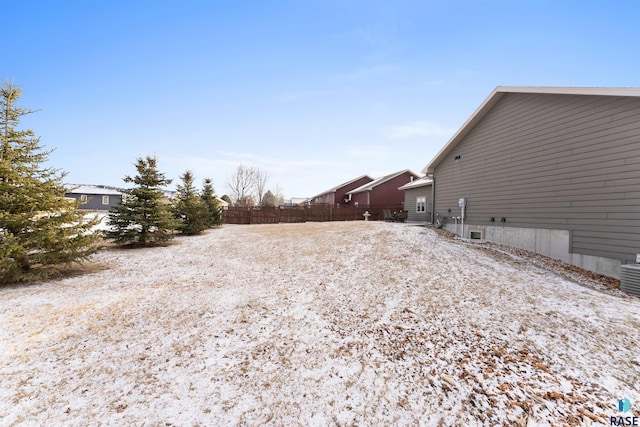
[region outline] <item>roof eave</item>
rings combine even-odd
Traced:
[[[372,180],[373,182],[373,178],[365,174],[346,182],[339,185],[333,188],[322,193],[316,195],[311,198],[312,199],[313,199],[326,195],[330,194],[335,193],[340,189],[356,181],[364,178],[368,178]]]
[[[640,97],[640,88],[625,87],[548,87],[526,86],[499,86],[494,90],[504,93],[524,93],[547,94],[581,95],[617,96],[634,97]]]
[[[460,140],[464,138],[494,105],[501,99],[505,92],[500,90],[502,88],[497,86],[485,100],[467,120],[431,161],[430,163],[423,168],[422,173],[429,174],[433,174],[438,163],[444,159],[455,147]]]
[[[415,177],[419,179],[419,175],[413,172],[409,169],[406,169],[399,171],[374,180],[369,183],[365,184],[362,186],[352,190],[345,194],[354,194],[359,193],[365,191],[371,191],[377,186],[387,182],[396,177],[404,173],[409,173]]]
[[[405,190],[422,187],[431,186],[433,182],[432,180],[424,180],[426,181],[416,182],[411,182],[398,187],[398,190]]]

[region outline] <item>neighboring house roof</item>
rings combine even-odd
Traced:
[[[309,198],[301,197],[293,197],[290,199],[290,203],[293,204],[307,203],[309,200]]]
[[[431,177],[424,176],[424,177],[419,178],[412,181],[400,187],[398,187],[398,190],[406,190],[432,185],[433,181]]]
[[[435,168],[455,147],[482,119],[498,102],[506,93],[556,94],[557,95],[584,95],[611,96],[640,97],[640,89],[636,88],[592,88],[570,87],[519,87],[497,86],[487,98],[470,117],[422,171],[424,173],[434,173]]]
[[[122,195],[122,192],[110,187],[98,185],[72,185],[68,184],[70,185],[65,185],[67,194],[75,194],[98,195]]]
[[[216,200],[219,205],[223,207],[228,207],[229,205],[229,203],[222,199],[218,197],[216,197]]]
[[[373,178],[365,174],[351,180],[343,183],[315,196],[312,197],[312,199],[322,196],[327,194],[334,193],[339,189],[359,180],[365,178],[369,178],[373,182]]]
[[[401,171],[381,177],[348,192],[345,194],[354,194],[366,191],[370,191],[377,186],[378,186],[395,178],[400,175],[407,173],[411,173],[414,177],[418,178],[420,176],[407,169]]]

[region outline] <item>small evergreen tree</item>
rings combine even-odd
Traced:
[[[201,198],[207,210],[208,218],[208,226],[211,227],[221,225],[223,220],[222,215],[222,211],[217,200],[213,186],[212,180],[207,177],[204,181],[203,189],[201,193]]]
[[[208,210],[194,186],[194,177],[191,171],[187,170],[181,177],[182,185],[178,185],[176,194],[174,196],[173,212],[175,217],[180,222],[177,228],[180,233],[191,235],[200,233],[208,227]]]
[[[134,177],[127,176],[123,179],[125,183],[133,183],[134,187],[125,191],[121,203],[109,212],[108,220],[109,228],[105,233],[105,237],[111,239],[118,244],[140,246],[152,246],[164,243],[174,238],[173,232],[179,223],[174,219],[167,203],[163,201],[164,195],[162,188],[171,183],[171,180],[165,178],[164,174],[158,171],[156,158],[147,155],[146,159],[138,158],[135,166],[138,174]]]
[[[77,205],[65,199],[65,190],[62,180],[66,174],[42,166],[52,151],[43,151],[39,139],[32,130],[17,130],[21,117],[34,112],[16,105],[22,93],[19,86],[4,82],[0,90],[0,283],[45,279],[53,274],[84,260],[97,251],[99,235],[94,229],[100,219],[85,220],[84,214],[76,209]]]

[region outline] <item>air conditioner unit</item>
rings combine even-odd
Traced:
[[[621,265],[620,269],[621,283],[621,290],[636,296],[640,296],[640,264],[628,264],[624,265]]]

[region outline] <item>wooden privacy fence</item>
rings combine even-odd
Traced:
[[[254,208],[240,207],[233,207],[223,210],[223,219],[226,224],[259,224],[307,222],[343,221],[364,220],[364,214],[367,210],[370,215],[369,220],[384,220],[383,210],[388,210],[392,212],[402,212],[403,208],[401,204],[389,205],[334,206],[326,205],[291,206]]]

